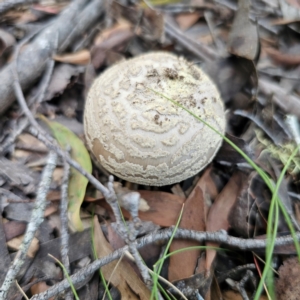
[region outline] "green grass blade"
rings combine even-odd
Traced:
[[[57,262],[62,269],[65,275],[65,276],[69,283],[73,294],[76,300],[80,300],[77,293],[75,288],[69,275],[66,269],[62,263],[56,258],[50,254],[47,255],[49,256]]]
[[[166,99],[175,105],[181,108],[210,128],[213,131],[220,136],[248,162],[252,167],[261,177],[270,190],[272,194],[272,198],[270,208],[268,220],[267,235],[267,239],[270,240],[266,248],[266,265],[263,272],[262,277],[259,284],[257,292],[254,300],[258,300],[262,291],[263,285],[267,275],[270,280],[270,274],[269,272],[271,264],[274,249],[275,241],[277,235],[279,216],[279,207],[282,212],[287,223],[294,241],[294,242],[300,262],[300,248],[292,222],[286,209],[283,203],[278,197],[278,193],[280,185],[289,166],[295,156],[299,151],[300,145],[294,150],[292,154],[289,158],[281,173],[276,186],[267,174],[243,151],[230,140],[216,129],[204,120],[179,103],[168,97],[148,87],[148,89]],[[271,229],[274,222],[274,230]]]
[[[299,152],[300,144],[293,152],[291,156],[290,156],[279,177],[272,196],[270,208],[269,212],[267,232],[267,240],[270,241],[267,245],[266,250],[266,263],[257,290],[254,300],[258,300],[261,294],[263,287],[264,282],[266,281],[268,289],[271,295],[272,299],[274,299],[274,283],[273,272],[271,271],[271,267],[274,248],[278,229],[279,213],[279,206],[283,214],[291,232],[299,259],[300,261],[300,247],[296,235],[295,231],[289,216],[282,202],[278,197],[278,193],[281,183],[288,168],[295,155]],[[271,229],[274,222],[274,230]]]
[[[174,238],[174,236],[179,226],[182,216],[184,208],[184,205],[183,205],[178,219],[172,234],[165,249],[162,259],[161,263],[157,264],[157,263],[155,264],[153,269],[154,273],[158,274],[159,275],[163,266],[163,263],[167,255],[171,244]],[[158,278],[159,277],[154,275],[152,276],[153,280],[153,286],[150,299],[158,299],[157,290]],[[156,298],[153,298],[154,296],[155,293]]]

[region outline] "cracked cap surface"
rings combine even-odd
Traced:
[[[88,94],[84,116],[84,127],[88,146],[97,160],[106,170],[119,177],[128,181],[146,185],[162,186],[179,182],[194,175],[204,168],[214,157],[222,142],[222,138],[194,117],[164,97],[165,96],[179,103],[204,120],[224,135],[225,128],[225,116],[223,104],[218,91],[211,79],[199,68],[181,57],[165,52],[152,52],[119,63],[109,68],[95,80]]]

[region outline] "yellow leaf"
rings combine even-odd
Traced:
[[[50,121],[43,116],[39,117],[48,125],[52,132],[55,138],[63,149],[66,149],[67,147],[71,147],[71,153],[70,151],[71,158],[81,165],[82,168],[91,174],[92,169],[92,165],[90,157],[88,152],[83,143],[74,133],[64,126],[59,123],[52,121]],[[81,231],[84,229],[80,218],[80,208],[85,196],[86,188],[88,181],[83,175],[73,168],[71,168],[69,181],[68,192],[68,217],[70,222],[70,226],[77,231]]]

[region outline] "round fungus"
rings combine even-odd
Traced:
[[[216,87],[208,76],[198,67],[182,58],[166,52],[152,52],[119,63],[109,68],[96,79],[89,91],[85,107],[84,122],[85,133],[88,145],[95,158],[106,170],[123,179],[140,184],[160,186],[179,182],[194,175],[204,168],[214,157],[222,142],[222,138],[202,122],[176,104],[177,102],[212,126],[223,135],[225,128],[225,117],[223,103]]]

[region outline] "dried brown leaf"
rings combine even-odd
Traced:
[[[107,50],[114,50],[118,51],[124,46],[126,42],[130,40],[134,35],[133,29],[131,28],[131,24],[125,21],[123,21],[118,23],[113,27],[103,31],[99,36],[97,36],[94,42],[94,45],[91,50],[91,58],[92,64],[96,70],[103,64],[107,57]]]
[[[250,0],[240,0],[238,10],[236,13],[230,34],[229,35],[228,48],[228,52],[235,55],[246,58],[246,59],[253,60],[257,57],[259,46],[259,40],[257,28],[256,24],[249,20]]]
[[[33,9],[35,10],[49,14],[55,15],[59,13],[67,6],[67,2],[55,3],[55,1],[54,1],[49,5],[41,5],[37,4],[33,5]]]
[[[142,198],[146,200],[150,208],[147,212],[139,212],[139,216],[142,220],[147,221],[151,221],[156,224],[164,227],[168,227],[176,224],[180,212],[184,201],[181,197],[168,193],[156,191],[139,191]]]
[[[16,237],[23,234],[25,231],[28,223],[15,221],[10,221],[3,224],[3,228],[5,233],[6,241],[8,241],[15,237]]]
[[[229,217],[231,210],[235,203],[239,195],[244,182],[247,178],[245,174],[237,170],[232,176],[229,181],[218,196],[208,212],[207,223],[207,231],[217,231],[222,229],[224,230],[228,230],[230,224],[229,221]],[[211,249],[206,251],[207,254],[206,259],[206,270],[209,271],[211,267],[215,257],[216,251]],[[209,246],[218,246],[218,244],[216,243],[207,242],[206,245]]]
[[[196,186],[186,201],[183,212],[179,227],[181,228],[199,231],[205,231],[206,207],[204,198],[203,193],[200,187],[197,184]],[[187,252],[182,252],[171,256],[169,265],[168,280],[173,281],[178,280],[192,276],[196,267],[198,259],[200,255],[200,249],[196,250],[190,250]],[[187,240],[174,240],[170,247],[170,252],[189,247],[196,246],[200,246],[198,242]]]
[[[176,20],[181,30],[186,30],[196,23],[199,19],[199,18],[203,16],[203,14],[202,12],[194,11],[195,12],[187,13],[182,13],[176,16]]]
[[[25,235],[21,235],[19,236],[14,238],[7,242],[7,246],[11,249],[17,251],[18,251],[20,246],[21,246],[24,236]],[[39,241],[38,239],[34,237],[31,243],[27,252],[27,256],[28,256],[32,258],[36,256],[35,255],[39,248]]]
[[[209,292],[206,294],[205,299],[206,300],[218,300],[222,299],[222,295],[219,284],[216,278],[214,277],[212,281],[212,283]]]
[[[90,61],[90,53],[88,50],[84,49],[74,53],[65,54],[61,55],[56,55],[52,58],[56,61],[60,62],[73,64],[78,65],[87,65]]]
[[[110,283],[116,287],[120,292],[123,299],[137,299],[146,300],[150,299],[150,292],[143,282],[141,280],[137,274],[135,273],[127,262],[122,260],[117,267],[117,263],[118,262],[114,261],[102,267],[101,269],[106,280],[110,280]],[[108,255],[113,252],[113,248],[106,240],[99,224],[96,216],[94,219],[94,235],[96,250],[98,257],[104,257]]]
[[[17,146],[30,149],[38,149],[35,151],[44,152],[48,152],[48,148],[41,142],[36,138],[31,135],[26,133],[22,133],[22,134],[18,136],[17,141],[18,141]]]
[[[50,286],[46,284],[46,282],[44,281],[40,281],[42,282],[39,282],[31,286],[30,290],[32,294],[33,295],[41,293],[47,290]],[[49,297],[49,300],[53,300],[54,298],[55,297],[51,297],[50,299]],[[35,281],[36,279],[37,278],[33,278],[32,281]]]
[[[44,101],[49,100],[58,95],[62,94],[67,87],[71,82],[72,77],[76,77],[77,76],[82,72],[83,72],[83,67],[66,64],[60,64],[55,68],[50,82],[45,96]]]
[[[146,211],[139,211],[139,218],[144,221],[151,221],[156,224],[163,227],[167,227],[175,225],[178,219],[182,206],[184,199],[176,195],[164,192],[139,190],[141,196],[147,203],[150,209]],[[101,205],[109,211],[111,211],[110,206],[104,201],[100,201]],[[122,212],[125,217],[130,219],[130,215],[129,212],[122,208]]]

